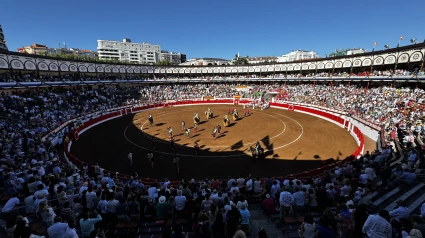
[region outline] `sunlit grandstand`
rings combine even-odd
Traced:
[[[0,54],[1,117],[2,217],[6,234],[27,238],[29,234],[54,236],[57,230],[84,237],[94,232],[101,237],[169,237],[176,233],[191,237],[257,237],[258,226],[267,227],[260,232],[260,237],[308,237],[315,232],[318,238],[321,233],[341,237],[379,237],[373,227],[378,224],[394,234],[423,232],[424,182],[423,125],[425,92],[423,88],[425,43],[367,53],[283,63],[249,65],[161,66],[96,62],[73,61],[43,56],[6,52]]]

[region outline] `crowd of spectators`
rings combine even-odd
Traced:
[[[371,202],[371,194],[381,177],[382,186],[410,186],[417,180],[415,171],[425,168],[423,151],[414,146],[415,137],[423,134],[422,118],[424,114],[422,106],[425,91],[421,89],[382,87],[360,87],[347,85],[333,86],[315,85],[257,84],[247,85],[245,90],[238,90],[236,84],[219,84],[167,85],[153,86],[48,89],[35,89],[18,92],[2,92],[0,99],[1,122],[0,127],[0,186],[7,201],[0,212],[8,234],[15,237],[28,237],[33,232],[29,227],[31,214],[39,216],[45,225],[49,236],[74,237],[78,234],[87,237],[102,236],[102,231],[112,224],[146,221],[155,221],[170,225],[172,230],[164,230],[164,237],[171,237],[171,233],[183,236],[180,224],[188,222],[197,237],[231,237],[248,233],[251,215],[248,201],[255,196],[261,197],[264,210],[270,214],[279,213],[282,220],[290,214],[305,213],[305,219],[299,231],[305,237],[335,237],[336,233],[343,237],[361,237],[365,234],[371,237],[389,237],[392,232],[401,234],[424,232],[424,222],[421,216],[409,216],[404,201],[400,201],[396,209],[388,212],[382,211],[377,215],[369,215],[366,208]],[[149,184],[144,184],[137,174],[126,180],[120,180],[113,174],[102,174],[99,165],[76,168],[60,161],[57,147],[52,146],[52,138],[61,138],[77,124],[72,124],[59,133],[50,135],[46,140],[41,139],[53,129],[71,119],[93,112],[130,104],[154,102],[161,100],[181,100],[206,96],[231,97],[237,92],[248,98],[254,98],[268,91],[283,91],[281,100],[318,105],[340,110],[382,126],[387,129],[389,140],[400,140],[408,152],[406,160],[393,170],[388,163],[392,156],[392,147],[385,145],[381,151],[368,152],[359,159],[343,163],[333,171],[308,179],[270,177],[263,181],[250,175],[233,177],[227,179],[183,180],[173,187],[168,179],[159,179]],[[312,212],[321,215],[317,225],[311,217]]]
[[[145,76],[141,75],[123,74],[113,74],[99,73],[95,75],[89,74],[69,73],[65,73],[57,75],[49,74],[45,74],[34,72],[21,72],[9,71],[0,73],[0,82],[8,83],[13,82],[67,82],[90,81],[100,81],[133,80],[154,81],[158,80],[177,81],[203,80],[207,81],[222,80],[249,79],[265,78],[270,79],[275,78],[279,79],[290,78],[311,78],[334,77],[370,77],[377,76],[381,77],[414,76],[425,76],[425,70],[420,70],[411,71],[403,69],[390,70],[384,70],[364,71],[354,72],[335,70],[323,72],[313,72],[309,71],[297,73],[278,73],[272,72],[249,74],[237,74],[233,73],[225,76],[222,75],[188,74],[169,75],[165,76],[161,74],[153,75],[153,74]]]

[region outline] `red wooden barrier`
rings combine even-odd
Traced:
[[[79,133],[78,132],[96,123],[98,123],[113,117],[118,116],[122,113],[122,115],[131,114],[131,109],[127,108],[117,111],[113,112],[94,118],[87,122],[77,130],[71,131],[67,138],[74,138],[78,140]],[[323,111],[311,108],[296,105],[292,107],[297,110],[321,116],[328,119],[336,122],[347,127],[349,123],[343,119],[333,114]],[[306,171],[298,174],[292,175],[291,176],[300,178],[313,177],[317,176],[331,169],[338,164],[347,160],[338,162],[316,169],[310,171]],[[176,105],[199,104],[206,104],[223,103],[232,104],[234,100],[225,100],[203,101],[196,101],[188,100],[186,101],[180,101],[174,102],[168,105]],[[355,158],[361,154],[364,144],[364,136],[358,128],[354,126],[352,131],[357,137],[360,143],[359,147],[353,152],[352,156]],[[81,161],[73,156],[68,150],[69,143],[67,141],[64,145],[65,153],[71,162],[78,167],[82,165]],[[164,102],[159,104],[146,106],[134,108],[133,111],[137,111],[155,107],[164,107]],[[274,106],[288,109],[290,105],[286,104],[270,103],[271,106]],[[128,175],[121,175],[118,177],[128,178]],[[348,160],[354,159],[350,157],[346,159]],[[104,170],[105,174],[110,171]],[[150,181],[150,179],[146,179],[143,181]]]

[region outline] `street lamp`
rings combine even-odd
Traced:
[[[414,44],[417,44],[417,40],[415,39],[411,39],[410,42]]]

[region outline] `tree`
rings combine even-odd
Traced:
[[[161,60],[163,61],[159,61],[153,65],[173,65],[174,63],[168,60]]]
[[[234,65],[242,65],[249,64],[248,60],[249,56],[241,57],[237,54],[236,53],[235,57],[232,62],[233,62]]]

